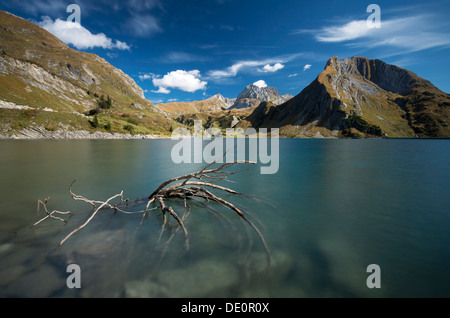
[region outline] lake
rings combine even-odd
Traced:
[[[213,191],[243,210],[262,233],[270,250],[271,262],[268,267],[264,247],[255,232],[232,211],[216,203],[192,202],[189,215],[185,221],[190,243],[189,251],[185,249],[184,235],[172,218],[161,235],[163,221],[160,210],[152,210],[141,224],[142,215],[117,213],[110,209],[101,210],[89,224],[57,248],[63,238],[86,221],[94,210],[88,203],[73,200],[67,191],[74,178],[73,192],[94,200],[105,200],[122,191],[130,201],[129,211],[139,211],[147,203],[133,200],[147,197],[165,180],[201,169],[206,164],[173,164],[170,151],[176,142],[169,140],[130,140],[0,141],[0,297],[450,297],[450,140],[302,140],[280,139],[279,171],[272,175],[260,174],[259,164],[229,177],[235,182],[225,185],[245,194],[241,196]],[[71,211],[73,216],[63,215],[67,223],[48,219],[34,227],[28,227],[45,216],[42,207],[37,215],[37,201],[48,198],[48,210]],[[81,288],[68,289],[66,282],[71,272],[66,272],[69,264],[79,264]],[[368,288],[366,282],[371,273],[366,270],[370,264],[379,264],[381,288]],[[183,199],[169,202],[180,216],[185,210]]]

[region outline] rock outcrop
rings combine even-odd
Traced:
[[[282,95],[278,92],[276,88],[265,86],[259,86],[254,84],[250,84],[239,94],[231,108],[235,108],[239,109],[250,108],[257,106],[262,102],[270,101],[276,105],[279,105],[287,101],[293,97],[291,94]]]
[[[234,103],[236,99],[232,99],[228,98],[225,97],[220,94],[217,94],[207,99],[207,101],[215,102],[221,106],[220,107],[220,108],[212,109],[213,110],[217,110],[221,108],[223,109],[226,109],[231,107]],[[223,104],[221,105],[219,104]]]

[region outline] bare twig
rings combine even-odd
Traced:
[[[59,245],[60,246],[70,237],[77,232],[86,226],[102,208],[106,205],[108,205],[108,202],[120,196],[121,198],[123,194],[123,190],[121,193],[114,196],[110,198],[106,201],[101,204],[93,213],[84,224],[83,224],[74,230],[61,241]]]
[[[157,200],[160,205],[161,209],[163,213],[168,213],[177,221],[179,225],[182,229],[185,235],[185,245],[187,251],[189,248],[189,244],[188,233],[181,218],[176,214],[172,207],[170,207],[166,206],[164,201],[161,196],[157,196]]]
[[[60,221],[66,223],[67,221],[59,217],[53,215],[56,214],[67,215],[67,214],[71,215],[73,214],[69,211],[65,212],[54,210],[51,212],[49,212],[47,207],[47,203],[50,198],[50,196],[43,201],[39,200],[37,202],[37,213],[41,212],[40,211],[40,207],[43,206],[46,216],[35,223],[29,228],[31,228],[39,224],[45,220],[49,218],[52,218]]]
[[[98,213],[101,209],[114,209],[114,211],[127,214],[142,214],[141,226],[148,212],[159,208],[162,212],[163,222],[158,239],[159,243],[168,223],[168,216],[172,217],[178,224],[178,229],[173,232],[165,244],[162,256],[166,253],[168,246],[172,240],[176,231],[180,229],[183,231],[185,239],[185,248],[189,251],[189,237],[185,222],[191,210],[191,207],[188,201],[191,199],[204,200],[206,205],[209,202],[215,202],[233,211],[254,230],[261,242],[266,252],[268,262],[270,263],[270,251],[263,235],[256,225],[245,215],[243,211],[228,201],[210,191],[216,190],[229,193],[233,195],[243,195],[232,189],[216,184],[216,182],[223,181],[233,182],[227,178],[243,170],[237,170],[233,171],[228,169],[239,164],[255,164],[254,162],[243,160],[221,164],[219,167],[213,168],[213,162],[199,171],[170,179],[164,182],[153,192],[148,196],[145,209],[141,211],[127,211],[123,209],[124,204],[128,208],[128,200],[123,200],[123,191],[111,197],[105,201],[95,200],[91,200],[81,195],[76,194],[71,190],[76,180],[74,180],[69,187],[69,193],[74,200],[83,201],[93,206],[94,210],[91,216],[80,226],[75,229],[62,240],[59,245],[60,246],[65,242],[73,235],[88,225],[91,221]],[[71,214],[71,212],[64,212],[56,211],[48,212],[47,205],[48,198],[44,201],[38,201],[38,210],[41,205],[43,206],[47,216],[34,224],[33,227],[48,218],[52,218],[66,222],[61,218],[53,215],[56,214]],[[184,210],[181,218],[167,202],[172,199],[182,199],[184,204]],[[110,202],[120,197],[119,203],[113,204]],[[151,208],[152,202],[157,205]]]

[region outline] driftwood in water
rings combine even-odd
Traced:
[[[45,220],[49,218],[52,218],[63,222],[67,222],[63,218],[55,216],[53,215],[55,214],[68,215],[72,215],[71,211],[63,212],[55,210],[51,212],[48,211],[47,204],[50,198],[51,197],[47,197],[44,201],[38,200],[37,205],[37,213],[41,212],[40,211],[40,207],[42,206],[43,207],[46,214],[46,216],[35,223],[30,227],[33,227],[37,225]]]
[[[167,216],[172,217],[183,231],[185,239],[185,249],[189,250],[189,237],[187,228],[185,226],[184,222],[190,211],[189,200],[196,198],[204,200],[207,202],[215,202],[233,211],[255,231],[264,247],[267,255],[268,262],[270,262],[270,254],[269,249],[263,235],[253,222],[247,218],[243,211],[228,201],[213,193],[212,190],[217,190],[230,193],[234,195],[242,195],[232,189],[217,184],[214,182],[225,181],[231,181],[227,178],[243,170],[231,171],[227,169],[238,164],[254,164],[254,162],[246,161],[236,161],[223,164],[216,168],[212,168],[214,163],[207,166],[199,171],[164,181],[147,199],[145,210],[132,212],[124,210],[128,204],[128,200],[123,200],[123,191],[111,197],[105,201],[96,200],[92,200],[80,195],[73,193],[72,188],[76,180],[72,182],[69,188],[69,193],[74,200],[83,201],[93,206],[94,211],[91,215],[85,222],[70,233],[60,242],[59,247],[73,235],[88,225],[91,220],[103,209],[114,209],[116,212],[128,214],[142,214],[142,223],[149,212],[150,211],[159,209],[162,213],[164,222],[159,237],[161,237],[167,223]],[[42,204],[47,215],[36,223],[32,225],[32,227],[37,225],[46,219],[51,218],[66,222],[64,219],[54,216],[54,214],[71,214],[71,212],[65,212],[55,211],[49,212],[46,205],[48,200],[43,201],[38,200],[38,208]],[[182,199],[184,202],[184,210],[182,216],[176,213],[170,204],[170,199]],[[118,198],[121,200],[115,204],[110,202]]]

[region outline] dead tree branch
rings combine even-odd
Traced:
[[[94,217],[103,207],[109,205],[108,202],[120,196],[122,199],[123,194],[123,190],[121,193],[114,196],[110,198],[106,201],[101,204],[93,213],[84,224],[83,224],[74,230],[61,241],[59,245],[60,246],[70,237],[77,232],[86,226]]]
[[[47,197],[44,201],[40,200],[37,201],[37,213],[41,212],[40,211],[40,209],[41,205],[43,207],[46,214],[46,216],[35,223],[31,226],[29,227],[31,228],[39,224],[45,220],[49,218],[52,218],[58,220],[62,222],[67,223],[67,221],[62,218],[53,215],[56,214],[67,215],[71,215],[73,214],[69,211],[65,212],[54,210],[51,212],[48,211],[47,204],[50,198],[51,197]]]
[[[215,183],[223,181],[232,182],[229,177],[243,171],[241,170],[230,170],[234,165],[245,164],[252,165],[254,162],[244,160],[221,164],[218,168],[212,168],[214,162],[208,165],[199,171],[174,178],[165,181],[152,193],[148,196],[145,209],[140,211],[128,211],[124,210],[124,206],[128,206],[128,200],[123,200],[123,191],[111,197],[105,201],[97,200],[92,200],[80,195],[73,193],[72,188],[76,180],[73,181],[69,187],[69,194],[75,200],[85,202],[91,205],[94,210],[90,217],[80,226],[75,229],[62,240],[59,245],[60,246],[76,233],[88,225],[95,216],[103,209],[115,209],[113,211],[128,214],[142,214],[141,225],[150,210],[160,209],[163,217],[163,223],[158,240],[159,243],[168,221],[167,216],[171,217],[178,223],[178,228],[183,231],[185,239],[185,248],[189,251],[189,238],[188,231],[185,225],[185,221],[191,210],[188,200],[204,200],[206,205],[209,202],[215,202],[233,211],[241,219],[250,226],[258,236],[266,252],[268,262],[270,263],[270,252],[267,244],[261,232],[255,224],[247,217],[243,211],[231,203],[211,191],[215,190],[225,192],[234,195],[242,195],[242,194],[230,188]],[[71,212],[64,212],[56,211],[49,212],[46,205],[48,198],[44,201],[38,201],[38,209],[42,205],[47,215],[32,226],[34,226],[49,218],[53,218],[65,222],[62,218],[53,215],[56,214],[71,214]],[[182,216],[176,213],[172,206],[167,203],[174,199],[183,199],[184,209]],[[173,236],[174,232],[166,243],[165,251]],[[118,198],[121,200],[115,204],[111,202]]]

